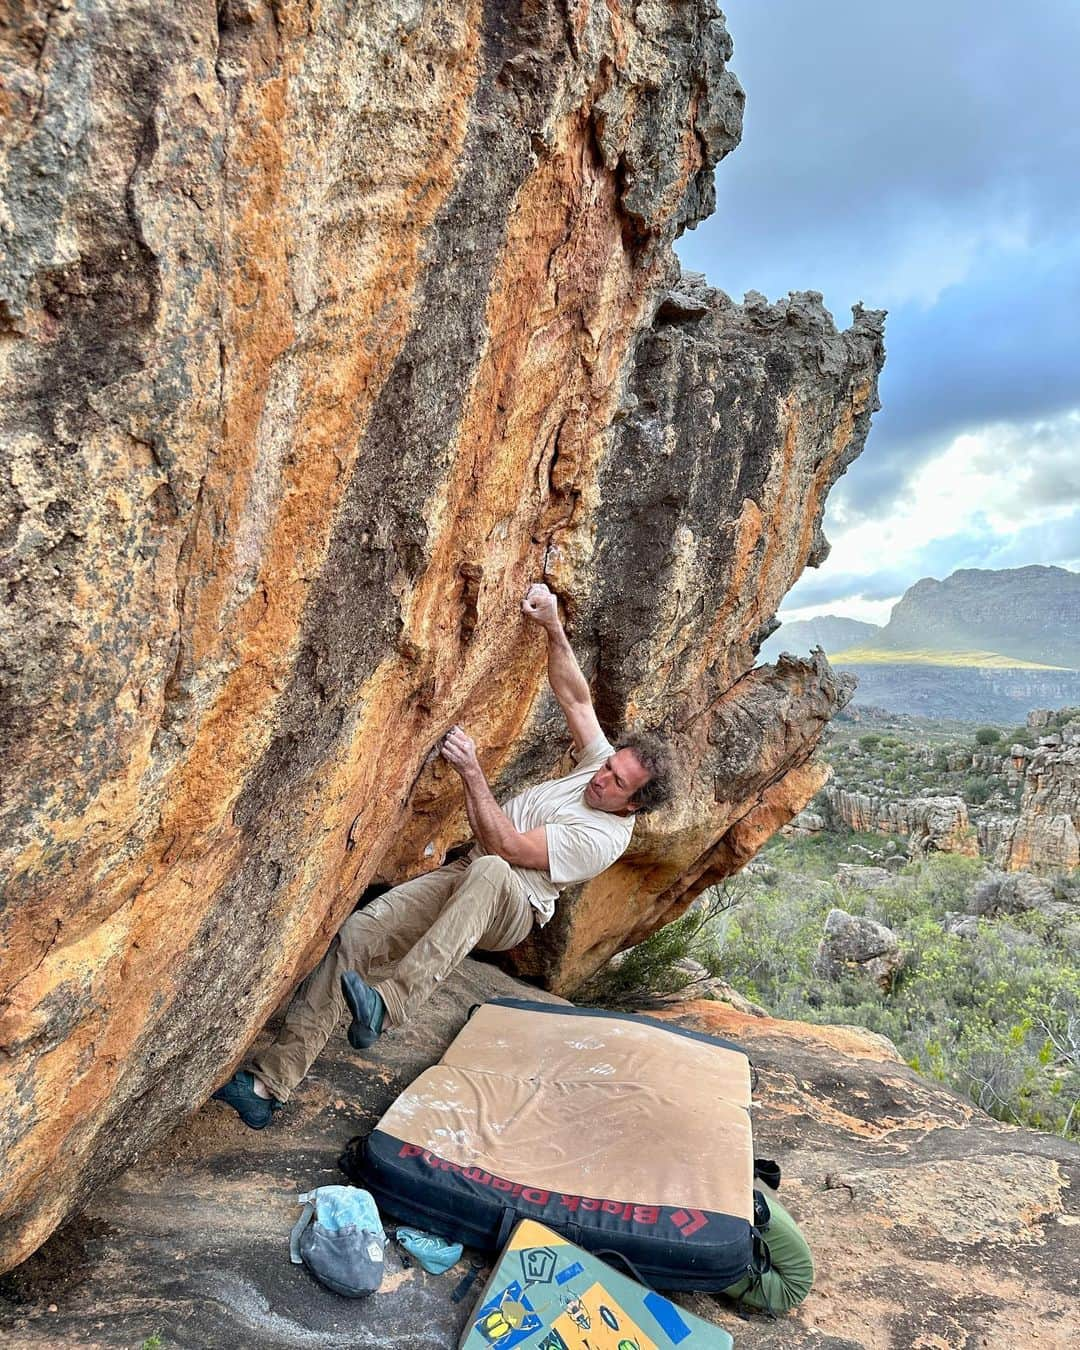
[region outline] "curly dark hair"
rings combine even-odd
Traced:
[[[633,800],[637,803],[637,811],[643,814],[656,810],[669,802],[674,794],[674,757],[669,743],[660,736],[652,732],[630,729],[623,733],[616,746],[615,750],[630,749],[641,765],[650,775],[648,781],[635,792]]]

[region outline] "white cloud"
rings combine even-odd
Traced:
[[[956,435],[941,453],[925,461],[906,482],[905,489],[885,518],[845,526],[844,498],[840,497],[825,524],[833,548],[825,567],[839,574],[868,574],[915,564],[920,554],[932,544],[942,544],[951,537],[992,536],[1002,541],[1022,530],[1069,518],[1080,499],[1080,409],[1054,419],[1022,425],[998,424]]]
[[[842,484],[830,498],[824,527],[833,547],[822,569],[805,571],[780,614],[785,622],[829,613],[883,624],[900,593],[925,575],[942,578],[962,567],[1007,568],[1036,563],[1077,570],[1076,548],[1080,535],[1080,409],[1062,415],[1024,423],[997,423],[956,434],[940,451],[911,471],[903,491],[880,517],[869,521],[861,509],[847,510]]]

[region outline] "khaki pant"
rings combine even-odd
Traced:
[[[297,987],[274,1045],[256,1054],[249,1066],[282,1102],[303,1078],[347,1010],[340,988],[340,976],[351,968],[365,977],[373,969],[395,963],[388,977],[372,983],[387,1007],[384,1028],[401,1026],[474,947],[497,952],[522,942],[532,929],[534,912],[523,883],[502,858],[489,854],[472,860],[464,858],[396,887],[347,919],[318,967]]]

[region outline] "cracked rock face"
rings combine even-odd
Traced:
[[[978,841],[969,819],[966,805],[960,796],[921,798],[890,798],[828,786],[822,796],[823,808],[829,822],[855,830],[909,835],[909,848],[914,856],[924,856],[931,852],[952,852],[974,857],[978,855]]]
[[[1040,746],[1026,762],[1019,816],[1008,825],[998,846],[995,862],[1009,870],[1028,870],[1049,874],[1069,870],[1080,865],[1080,726],[1070,722],[1063,734],[1063,743]]]
[[[711,209],[713,166],[738,142],[742,104],[723,21],[710,3],[536,5],[182,0],[172,6],[71,0],[16,6],[0,28],[4,96],[0,282],[0,566],[0,757],[5,767],[0,982],[3,1263],[16,1263],[124,1163],[206,1097],[329,940],[370,880],[400,879],[435,863],[466,834],[456,782],[429,754],[450,722],[467,726],[501,792],[553,769],[565,741],[543,683],[543,639],[517,613],[526,582],[544,575],[560,593],[607,726],[635,717],[671,730],[684,760],[680,804],[640,830],[624,863],[574,896],[518,964],[562,990],[681,909],[704,884],[739,867],[821,784],[810,756],[824,722],[849,694],[821,660],[753,669],[754,651],[786,589],[827,548],[819,530],[826,491],[864,442],[883,356],[880,315],[862,314],[839,334],[814,295],[740,306],[676,269],[670,242]]]

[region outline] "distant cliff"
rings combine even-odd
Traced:
[[[1057,567],[1029,566],[998,571],[975,569],[958,570],[941,582],[927,577],[908,589],[893,609],[879,640],[880,646],[912,649],[929,648],[951,651],[987,651],[1046,664],[1080,669],[1080,575]]]
[[[838,667],[858,676],[857,702],[895,712],[936,718],[1020,723],[1033,706],[1059,706],[1080,701],[1080,575],[1057,567],[1031,566],[1006,570],[966,569],[939,581],[927,577],[910,587],[894,607],[885,628],[831,615],[783,624],[761,647],[761,660],[774,660],[782,650],[803,656],[819,645]],[[1044,671],[1026,668],[1021,662],[1064,668]],[[930,659],[934,652],[945,657],[941,662]]]
[[[826,785],[815,800],[825,827],[908,836],[911,853],[916,856],[936,851],[976,856],[978,852],[976,833],[971,825],[965,803],[959,796],[942,796],[913,798],[887,797]]]
[[[558,590],[606,725],[635,718],[667,727],[682,752],[680,802],[639,831],[621,866],[573,894],[520,962],[554,988],[568,988],[611,953],[680,913],[703,885],[738,868],[824,781],[811,752],[850,687],[818,659],[753,669],[756,645],[795,578],[827,551],[820,525],[828,488],[864,445],[883,356],[881,315],[862,312],[840,333],[814,295],[740,305],[679,272],[671,242],[712,209],[714,165],[738,143],[743,103],[724,22],[710,0],[642,5],[360,5],[348,2],[17,5],[6,29],[0,279],[6,377],[0,401],[9,626],[3,632],[3,814],[1,1261],[18,1262],[133,1155],[208,1097],[374,879],[395,880],[432,865],[468,833],[456,780],[431,755],[449,723],[467,726],[500,793],[553,770],[566,739],[545,688],[543,637],[523,627],[518,603],[528,581],[543,576]]]
[[[823,829],[867,831],[907,836],[911,855],[935,851],[979,854],[996,868],[1053,876],[1080,867],[1080,709],[1072,705],[1056,712],[1044,709],[1031,712],[1019,743],[905,746],[898,737],[873,734],[828,750],[835,778],[819,792],[812,811],[804,812],[791,824],[792,832],[814,833]]]
[[[1080,703],[1080,672],[1027,669],[1020,667],[987,667],[851,661],[841,658],[836,666],[855,675],[858,681],[855,698],[858,703],[918,716],[1017,725],[1023,723],[1028,711],[1034,706],[1055,706]]]
[[[809,651],[805,641],[815,637],[830,655],[855,646],[907,651],[984,652],[1047,665],[1080,670],[1080,574],[1057,567],[1034,565],[1010,569],[960,569],[941,581],[925,577],[908,588],[893,607],[885,627],[829,616],[784,625],[770,642],[775,643],[787,633],[791,652]]]

